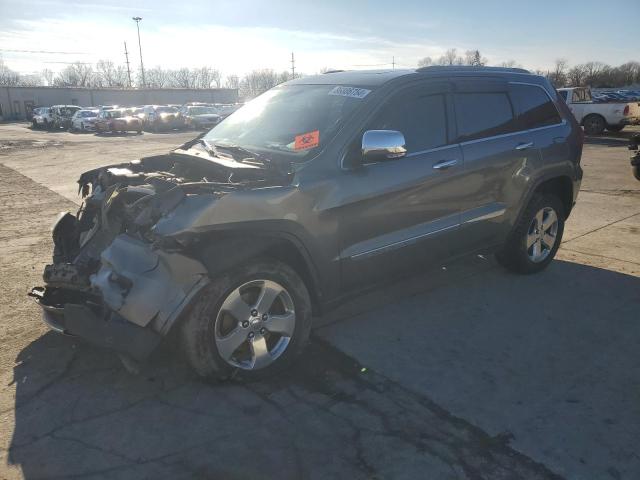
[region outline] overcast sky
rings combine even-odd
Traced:
[[[323,68],[363,68],[391,63],[393,55],[398,66],[413,66],[424,56],[438,57],[448,48],[455,47],[462,51],[477,48],[493,64],[512,59],[529,68],[548,68],[561,56],[573,64],[591,60],[599,60],[613,65],[640,59],[640,0],[621,0],[610,3],[590,0],[534,1],[451,0],[447,1],[315,0],[194,0],[181,1],[152,0],[139,2],[119,0],[0,0],[0,54],[8,66],[23,73],[40,72],[44,67],[57,71],[70,61],[94,62],[102,58],[124,63],[123,42],[127,42],[133,67],[140,65],[134,17],[140,15],[143,56],[146,68],[158,65],[168,68],[210,65],[226,74],[241,74],[256,68],[290,69],[290,52],[295,52],[297,71],[313,74]],[[18,52],[14,50],[73,52],[68,54]]]

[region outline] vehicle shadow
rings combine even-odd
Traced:
[[[116,132],[96,132],[95,131],[94,136],[101,137],[120,137],[139,136],[144,134],[145,132],[138,133],[135,131],[118,132],[120,131]]]
[[[513,276],[497,268],[491,261],[475,258],[400,280],[349,301],[321,320],[308,349],[290,371],[270,381],[251,383],[204,384],[195,377],[170,342],[160,349],[137,376],[126,372],[115,355],[50,332],[25,347],[16,358],[13,380],[16,388],[14,428],[7,463],[21,468],[24,478],[87,476],[91,478],[302,478],[309,475],[366,478],[374,477],[378,464],[405,466],[429,456],[426,442],[442,442],[440,448],[471,455],[463,461],[473,464],[476,450],[479,464],[488,465],[503,455],[521,475],[512,478],[555,478],[503,442],[493,441],[474,424],[493,432],[493,423],[504,424],[503,431],[515,432],[522,451],[561,448],[571,463],[571,441],[593,453],[592,463],[618,447],[621,470],[640,467],[633,453],[640,428],[635,418],[637,391],[629,387],[640,374],[636,351],[640,340],[640,279],[608,270],[556,260],[547,272],[529,277]],[[402,432],[402,440],[410,443],[406,458],[388,457],[396,432]],[[385,442],[362,440],[369,430],[381,429]],[[259,448],[247,456],[248,438]],[[450,410],[473,424],[448,414]],[[358,359],[364,367],[341,351]]]
[[[587,144],[611,146],[612,147],[622,146],[626,147],[628,144],[632,136],[637,134],[637,131],[623,131],[621,132],[606,132],[602,135],[598,136],[585,136],[585,143]]]

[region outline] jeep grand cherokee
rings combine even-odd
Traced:
[[[137,360],[144,359],[171,330],[178,329],[187,358],[200,376],[256,378],[277,371],[293,361],[309,337],[313,315],[368,286],[390,279],[396,274],[473,252],[495,252],[500,263],[514,272],[533,273],[544,269],[554,257],[581,183],[582,130],[547,80],[519,69],[447,67],[430,67],[414,70],[338,72],[292,80],[254,99],[207,133],[169,153],[88,171],[78,179],[83,202],[76,215],[62,214],[55,226],[53,263],[44,270],[45,285],[31,291],[43,308],[45,321],[54,329],[111,348]]]

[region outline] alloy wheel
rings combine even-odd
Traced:
[[[558,225],[558,216],[554,209],[550,207],[544,207],[537,212],[530,225],[526,238],[527,255],[532,262],[539,263],[545,260],[549,255],[553,249],[557,241]]]
[[[248,282],[230,292],[224,300],[215,321],[214,335],[218,353],[230,365],[246,370],[256,370],[269,366],[284,353],[292,338],[296,321],[296,316],[292,297],[284,287],[275,281],[262,279]]]

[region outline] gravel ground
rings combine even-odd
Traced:
[[[193,132],[108,137],[31,131],[23,124],[0,124],[0,287],[5,296],[0,308],[0,456],[0,478],[324,478],[510,478],[639,479],[640,461],[636,447],[640,441],[640,365],[638,359],[640,304],[640,184],[631,176],[624,134],[588,140],[583,158],[585,177],[577,208],[568,223],[558,261],[544,274],[524,278],[506,274],[490,259],[468,258],[357,298],[320,319],[309,350],[290,374],[269,383],[209,385],[196,380],[170,343],[159,350],[138,376],[126,373],[115,356],[46,330],[37,307],[24,295],[30,286],[40,283],[42,269],[51,257],[50,225],[58,211],[77,209],[76,180],[82,170],[163,152],[195,136]]]

